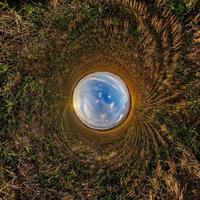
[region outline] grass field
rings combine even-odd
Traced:
[[[200,97],[200,4],[198,0],[86,0],[40,1],[16,1],[0,2],[0,46],[1,50],[0,59],[0,199],[33,200],[42,199],[79,200],[136,200],[143,199],[196,200],[200,199]],[[107,136],[95,136],[91,139],[85,136],[86,131],[80,128],[73,120],[70,92],[75,79],[81,71],[87,72],[95,66],[95,70],[100,66],[106,66],[117,71],[124,71],[137,96],[133,110],[133,116],[128,123],[128,127],[118,135],[107,140]]]

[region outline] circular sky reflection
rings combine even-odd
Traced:
[[[117,76],[111,73],[107,72],[96,72],[85,76],[85,77],[80,80],[74,90],[73,97],[73,104],[75,112],[79,119],[87,126],[91,128],[99,130],[103,130],[110,129],[118,125],[127,115],[129,111],[130,105],[130,100],[129,93],[127,87],[123,81]]]

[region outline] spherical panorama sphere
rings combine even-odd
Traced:
[[[78,83],[75,88],[73,94],[73,106],[76,114],[80,121],[86,125],[87,127],[92,128],[98,130],[105,130],[113,128],[120,124],[127,116],[129,112],[130,106],[130,96],[127,87],[123,81],[120,77],[111,73],[101,71],[103,72],[97,72],[91,73],[82,78]]]

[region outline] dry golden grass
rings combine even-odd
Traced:
[[[49,2],[53,8],[47,10],[36,6],[25,8],[20,12],[4,7],[0,14],[1,26],[0,30],[1,36],[0,100],[0,199],[60,199],[64,200],[73,199],[99,199],[103,200],[126,199],[200,199],[200,169],[199,158],[200,140],[198,131],[199,123],[200,101],[199,96],[200,86],[199,75],[200,55],[198,14],[185,22],[175,16],[171,11],[167,1],[93,0],[66,2],[53,1]],[[69,92],[73,84],[72,82],[79,72],[94,67],[105,66],[126,72],[127,78],[137,93],[137,100],[133,119],[131,119],[127,130],[123,131],[119,137],[113,137],[109,143],[86,138],[83,131],[74,126],[70,108],[70,99]]]

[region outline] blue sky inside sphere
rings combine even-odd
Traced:
[[[73,97],[73,104],[76,114],[80,120],[87,126],[94,129],[100,130],[104,130],[113,128],[119,124],[127,115],[129,111],[130,105],[130,96],[127,87],[123,81],[117,76],[111,73],[107,72],[96,72],[87,75],[79,81],[77,85],[74,90]]]

